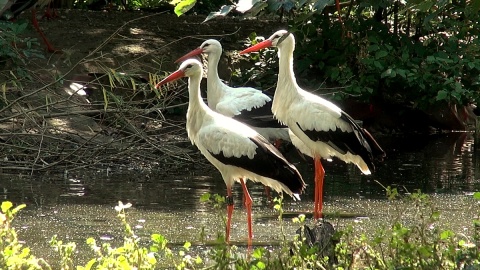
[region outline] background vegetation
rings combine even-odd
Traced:
[[[298,41],[295,56],[297,76],[301,82],[332,98],[345,101],[354,100],[376,107],[391,108],[398,111],[397,117],[402,118],[402,112],[415,109],[426,111],[436,107],[456,108],[478,102],[480,75],[479,45],[480,1],[469,0],[449,1],[418,0],[400,1],[363,0],[342,2],[326,1],[257,1],[230,3],[215,0],[198,2],[190,0],[174,2],[177,14],[192,12],[204,14],[206,21],[223,16],[254,17],[286,22]],[[0,23],[0,62],[1,90],[0,109],[2,170],[25,171],[29,173],[76,169],[107,164],[158,164],[175,171],[185,161],[190,164],[192,153],[178,146],[178,132],[183,129],[183,124],[160,120],[164,112],[176,110],[182,102],[181,98],[162,92],[151,92],[150,85],[159,77],[155,73],[146,79],[106,68],[104,73],[93,77],[91,83],[101,92],[101,102],[88,104],[89,111],[78,101],[48,90],[51,86],[62,84],[65,78],[58,74],[52,75],[52,82],[39,89],[32,90],[24,86],[40,78],[29,67],[36,59],[44,57],[35,38],[25,37],[26,21]],[[350,228],[337,234],[336,261],[319,256],[318,249],[298,239],[292,243],[285,241],[279,254],[271,254],[263,248],[256,249],[248,260],[234,247],[227,247],[220,236],[218,246],[204,257],[191,256],[189,242],[178,251],[170,250],[167,240],[160,234],[153,235],[149,241],[141,242],[128,223],[125,210],[130,206],[121,204],[116,209],[125,232],[124,246],[99,245],[92,239],[87,240],[92,250],[92,260],[81,266],[74,264],[75,243],[65,243],[53,236],[51,243],[62,259],[58,262],[47,262],[32,255],[27,244],[19,242],[12,222],[15,215],[23,206],[14,207],[8,202],[2,203],[0,217],[0,269],[46,269],[60,266],[64,269],[133,269],[158,269],[168,265],[179,269],[224,268],[241,269],[264,269],[275,267],[358,269],[477,269],[480,261],[478,245],[479,217],[472,217],[473,235],[465,235],[452,229],[435,226],[441,216],[424,194],[416,193],[406,198],[400,198],[390,189],[389,198],[411,200],[414,223],[403,220],[401,216],[393,218],[390,227],[382,228],[372,237],[356,233],[355,228]],[[268,89],[273,87],[276,59],[274,50],[267,50],[246,60],[256,64],[235,71],[236,78]],[[50,118],[74,115],[78,119],[100,122],[105,128],[101,130],[66,130],[61,124],[51,125]],[[174,9],[166,1],[137,0],[130,2],[112,2],[119,9]],[[65,8],[99,9],[92,1],[66,1],[55,4]],[[118,87],[130,90],[129,95],[119,95],[111,90]],[[255,43],[258,32],[252,34],[245,43]],[[94,57],[101,45],[84,58]],[[297,217],[298,225],[304,225],[305,218]],[[163,133],[151,133],[161,126]],[[150,124],[148,130],[142,122]],[[220,204],[219,200],[210,203]]]
[[[388,0],[328,1],[324,0],[312,1],[240,1],[223,7],[218,11],[210,13],[206,20],[221,16],[226,16],[233,11],[243,12],[245,16],[273,16],[279,20],[288,20],[289,30],[295,34],[297,42],[295,54],[295,61],[298,78],[311,89],[336,87],[334,91],[322,91],[330,94],[332,99],[361,101],[386,111],[389,107],[401,112],[396,117],[401,118],[402,111],[417,110],[430,114],[440,113],[441,108],[449,108],[453,111],[460,111],[467,107],[465,114],[454,116],[461,122],[467,122],[469,105],[478,103],[480,92],[480,45],[479,36],[480,2],[471,0],[435,1],[410,0],[406,1]],[[253,59],[263,63],[239,74],[250,75],[250,80],[268,89],[276,81],[271,79],[272,61],[271,56]],[[179,3],[176,8],[178,15],[185,11],[185,2],[189,8],[194,1],[186,0]],[[453,123],[442,123],[455,128]],[[254,36],[250,41],[255,42]]]

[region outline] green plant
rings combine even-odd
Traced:
[[[12,203],[8,201],[4,201],[1,205],[0,222],[0,269],[51,269],[48,263],[41,258],[37,258],[30,253],[30,248],[25,246],[18,241],[17,233],[12,226],[12,221],[14,220],[14,216],[27,205],[23,204],[13,207]]]
[[[84,266],[77,266],[76,269],[259,269],[423,269],[477,269],[480,265],[480,252],[478,245],[480,239],[479,224],[479,217],[473,217],[474,234],[468,236],[440,226],[441,215],[431,201],[429,196],[418,191],[403,196],[395,189],[386,187],[387,199],[395,206],[395,201],[404,200],[409,206],[397,212],[387,226],[374,229],[369,233],[359,232],[356,225],[350,225],[338,231],[336,237],[339,241],[335,248],[335,261],[320,256],[316,247],[307,245],[304,233],[296,235],[292,241],[287,239],[283,226],[284,211],[282,198],[275,198],[275,208],[279,215],[280,233],[283,237],[280,248],[271,251],[264,247],[259,247],[250,252],[233,245],[229,246],[220,237],[217,244],[204,253],[195,255],[190,242],[186,242],[182,247],[171,249],[168,241],[163,235],[155,233],[151,235],[150,241],[141,241],[127,222],[126,210],[132,205],[119,203],[116,209],[124,230],[124,244],[116,248],[107,243],[99,247],[93,238],[86,240],[94,251],[93,258]],[[47,263],[31,255],[28,248],[18,243],[15,231],[11,225],[14,216],[24,205],[14,208],[10,202],[2,202],[0,220],[3,226],[0,227],[1,239],[0,268],[5,269],[52,269]],[[74,269],[75,243],[65,244],[53,237],[50,244],[60,255],[62,261],[55,263],[63,269]],[[219,195],[203,195],[202,201],[211,203],[220,210],[225,198]],[[308,223],[304,214],[292,219],[294,223],[302,228]],[[480,200],[480,192],[473,195],[472,207],[477,207]]]
[[[236,85],[240,85],[245,84],[247,80],[244,78],[248,78],[248,82],[253,87],[264,90],[274,89],[277,80],[276,75],[278,68],[278,59],[276,56],[276,51],[271,48],[267,48],[257,53],[253,54],[249,54],[248,58],[244,58],[238,61],[246,61],[251,67],[243,70],[238,68],[232,73],[232,82]],[[256,33],[251,33],[244,42],[246,47],[254,45],[259,42],[259,38]]]
[[[351,226],[342,232],[342,241],[337,246],[338,266],[342,268],[367,269],[396,269],[400,267],[404,269],[468,269],[467,267],[475,268],[480,266],[480,253],[475,242],[475,237],[466,237],[451,230],[443,228],[439,225],[440,213],[431,202],[429,196],[418,191],[410,195],[400,196],[396,189],[386,188],[387,195],[390,200],[408,200],[412,206],[404,211],[398,211],[399,215],[393,219],[391,227],[380,228],[370,237],[363,233],[356,237],[355,228]],[[475,193],[475,199],[480,199],[480,193]],[[407,219],[407,214],[412,216]]]
[[[62,270],[64,270],[75,269],[73,261],[73,256],[76,250],[76,244],[72,242],[71,242],[64,244],[62,240],[58,240],[56,235],[54,235],[51,240],[50,242],[50,246],[54,248],[55,251],[57,251],[61,259],[60,266]]]
[[[6,21],[0,21],[0,63],[2,63],[2,71],[7,72],[7,76],[12,77],[16,80],[20,78],[30,78],[29,73],[25,66],[29,60],[36,58],[44,58],[43,54],[38,49],[39,44],[37,39],[23,36],[27,28],[28,24],[27,22],[16,22],[14,23]]]
[[[124,227],[124,241],[123,246],[116,248],[112,247],[109,243],[105,243],[100,246],[98,246],[94,238],[87,239],[87,243],[95,253],[95,258],[90,260],[84,267],[80,267],[79,269],[131,269],[151,269],[157,262],[154,252],[150,252],[146,247],[140,247],[140,238],[135,233],[128,223],[126,219],[125,209],[131,208],[131,204],[124,204],[120,202],[114,209],[118,212],[118,216]]]

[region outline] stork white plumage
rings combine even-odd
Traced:
[[[286,30],[279,30],[267,39],[240,52],[242,54],[253,52],[268,47],[278,47],[279,71],[276,91],[273,100],[272,111],[276,118],[290,128],[292,143],[303,153],[313,158],[315,165],[315,197],[314,218],[322,217],[323,197],[323,182],[325,173],[320,158],[329,158],[334,156],[347,163],[353,163],[365,174],[371,174],[374,169],[373,159],[377,158],[381,159],[385,156],[384,152],[369,132],[362,128],[346,113],[333,103],[306,91],[298,86],[293,70],[293,54],[295,46],[294,36]]]
[[[191,51],[175,61],[177,63],[201,54],[206,54],[208,58],[207,83],[207,103],[210,108],[215,111],[226,116],[231,117],[250,126],[268,140],[290,140],[287,127],[279,123],[273,116],[271,108],[272,104],[272,97],[261,91],[250,87],[231,87],[222,82],[218,73],[218,66],[220,58],[222,54],[222,47],[220,42],[214,39],[210,39],[203,42],[198,48]]]
[[[228,242],[230,234],[231,217],[233,212],[233,200],[231,188],[235,181],[240,182],[247,201],[248,245],[251,246],[253,235],[252,231],[251,210],[252,201],[245,184],[244,178],[259,182],[272,188],[278,192],[284,192],[296,199],[300,199],[299,195],[303,190],[305,185],[301,176],[297,169],[284,158],[278,150],[254,130],[247,126],[237,121],[213,111],[204,103],[200,93],[200,85],[202,73],[202,65],[198,60],[188,59],[181,64],[179,69],[164,79],[156,85],[156,89],[166,83],[176,80],[182,77],[188,77],[189,103],[186,125],[188,136],[193,144],[197,146],[201,152],[220,172],[227,187],[227,217],[226,238]]]

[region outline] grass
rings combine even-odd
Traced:
[[[352,225],[344,227],[333,235],[334,244],[329,257],[319,255],[327,253],[319,251],[319,246],[310,244],[298,235],[292,241],[286,238],[282,223],[283,217],[282,198],[276,198],[275,205],[280,223],[281,244],[279,248],[272,252],[263,247],[254,248],[250,253],[234,245],[227,245],[224,241],[224,235],[219,233],[216,245],[210,245],[205,253],[195,254],[189,241],[179,248],[172,248],[168,240],[161,234],[152,234],[149,239],[142,239],[128,223],[127,214],[131,204],[119,203],[115,209],[123,231],[123,243],[116,247],[108,243],[100,245],[92,238],[85,239],[91,250],[90,258],[85,265],[74,265],[76,243],[71,242],[65,243],[54,235],[49,243],[59,256],[59,261],[47,261],[32,254],[27,243],[19,243],[13,221],[16,215],[25,205],[14,206],[11,202],[6,201],[1,204],[0,223],[0,269],[11,269],[88,269],[480,269],[480,221],[478,216],[472,217],[473,235],[465,235],[461,232],[456,232],[454,228],[442,228],[438,225],[441,214],[432,203],[429,196],[418,191],[401,197],[395,189],[386,188],[389,201],[404,200],[412,206],[407,208],[409,219],[405,220],[406,212],[392,218],[385,227],[373,229],[368,235]],[[224,222],[224,200],[223,196],[207,194],[201,198],[202,202],[211,204],[217,210],[219,218]],[[302,229],[307,222],[303,214],[292,219]],[[477,207],[480,202],[480,192],[473,195],[474,201],[471,207]]]

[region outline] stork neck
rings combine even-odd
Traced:
[[[209,107],[215,110],[216,106],[221,99],[223,95],[224,83],[220,79],[218,73],[218,66],[221,54],[222,53],[213,53],[213,52],[208,55],[207,86],[207,102]]]
[[[289,44],[285,44],[278,50],[279,62],[279,71],[277,83],[277,86],[272,105],[272,111],[278,120],[284,121],[285,117],[284,112],[287,107],[288,109],[293,102],[299,97],[299,93],[300,89],[296,81],[295,76],[293,70],[293,55],[294,45]]]
[[[209,80],[213,79],[216,81],[220,81],[220,79],[218,73],[218,66],[221,54],[222,53],[213,53],[213,52],[208,54],[208,65],[207,76]]]
[[[209,109],[203,100],[201,96],[200,89],[201,75],[197,75],[189,77],[188,87],[189,89],[189,104],[187,114],[187,131],[188,135],[191,139],[198,131],[205,115]]]
[[[298,86],[293,69],[293,57],[294,45],[286,44],[283,48],[279,48],[278,52],[279,60],[279,66],[278,83],[287,83],[292,86],[296,89]],[[282,87],[282,89],[286,89],[288,87]]]

